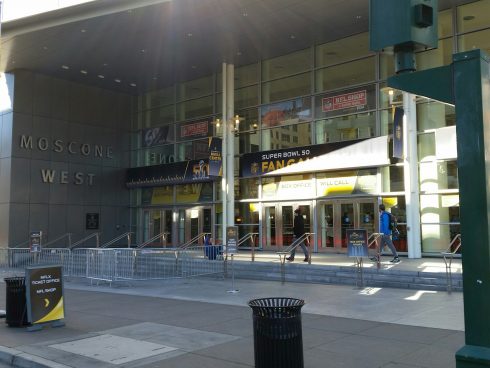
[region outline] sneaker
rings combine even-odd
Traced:
[[[399,263],[400,261],[399,257],[395,257],[389,262],[394,263]]]
[[[293,257],[287,257],[286,260],[291,262],[295,260],[294,259]]]
[[[369,259],[374,262],[377,262],[378,260],[378,258],[376,257],[370,257]]]
[[[308,262],[309,260],[310,259],[306,258],[302,261],[304,262]]]

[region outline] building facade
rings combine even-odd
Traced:
[[[139,89],[139,83],[127,82],[128,90],[110,89],[99,83],[107,77],[100,71],[93,84],[69,76],[74,66],[60,63],[58,71],[19,69],[10,62],[3,66],[1,159],[0,174],[2,196],[0,244],[14,247],[26,241],[30,231],[43,230],[50,240],[69,232],[78,240],[94,232],[102,232],[103,242],[132,231],[134,245],[149,241],[152,246],[178,246],[203,233],[211,233],[218,243],[222,241],[223,213],[222,182],[220,176],[200,175],[203,166],[208,165],[210,138],[223,136],[223,90],[221,60],[234,65],[234,120],[225,124],[234,124],[234,217],[224,225],[238,225],[240,237],[250,235],[247,245],[275,251],[291,243],[294,210],[301,207],[314,252],[341,252],[345,250],[345,231],[350,228],[365,228],[369,233],[377,231],[379,203],[384,203],[398,219],[400,235],[393,241],[399,252],[407,252],[407,212],[403,161],[393,157],[393,108],[402,106],[402,93],[386,88],[386,78],[394,74],[393,56],[370,52],[367,24],[359,13],[352,13],[358,24],[352,26],[344,19],[345,34],[322,43],[316,38],[270,57],[256,57],[242,62],[242,50],[224,60],[216,57],[214,70],[194,77]],[[431,100],[416,98],[418,171],[417,181],[421,239],[416,243],[423,255],[440,254],[459,231],[459,201],[454,107]],[[416,53],[417,70],[450,64],[454,53],[479,48],[490,50],[490,0],[442,3],[439,12],[439,48]],[[134,14],[138,9],[125,9],[105,17]],[[187,61],[190,69],[199,70],[199,60]],[[76,74],[88,72],[80,61]],[[285,36],[292,42],[298,37],[292,31]],[[255,9],[249,9],[242,17],[249,18]],[[138,53],[148,54],[142,44]],[[12,35],[18,26],[12,21]],[[189,31],[184,37],[195,37]],[[5,42],[13,42],[15,34]]]

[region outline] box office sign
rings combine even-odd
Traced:
[[[352,89],[320,95],[316,97],[316,117],[332,117],[345,114],[356,113],[375,109],[376,105],[376,94],[374,86],[369,85],[362,88]]]
[[[27,304],[28,321],[33,324],[37,324],[55,321],[63,319],[65,315],[64,310],[63,284],[62,277],[62,265],[51,265],[49,266],[44,266],[30,267],[26,268],[26,282]]]
[[[349,257],[368,257],[368,244],[367,229],[347,229],[346,231],[348,254]]]
[[[238,227],[234,226],[228,226],[226,229],[226,235],[227,233],[226,239],[227,253],[230,254],[236,254],[237,252],[238,240]]]

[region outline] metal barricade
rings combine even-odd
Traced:
[[[209,259],[205,254],[206,246],[194,246],[178,251],[177,259],[180,259],[182,277],[192,277],[208,275],[224,275],[224,262],[223,255],[219,254],[215,259]]]

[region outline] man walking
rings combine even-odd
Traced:
[[[300,207],[294,211],[295,214],[293,222],[293,231],[294,235],[293,242],[297,239],[301,238],[305,234],[305,230],[304,219],[301,213]],[[309,254],[307,248],[305,244],[305,238],[299,243],[305,255],[304,262],[308,262],[309,258]],[[288,261],[294,261],[295,254],[296,250],[296,246],[292,251],[290,257],[287,258]]]
[[[396,250],[391,238],[392,231],[390,227],[391,219],[391,215],[385,209],[384,204],[380,204],[379,207],[380,216],[379,220],[380,220],[379,230],[381,234],[380,241],[380,245],[379,254],[380,256],[385,245],[390,249],[394,258],[389,262],[394,263],[399,263],[400,261]],[[376,257],[373,258],[376,260]]]

